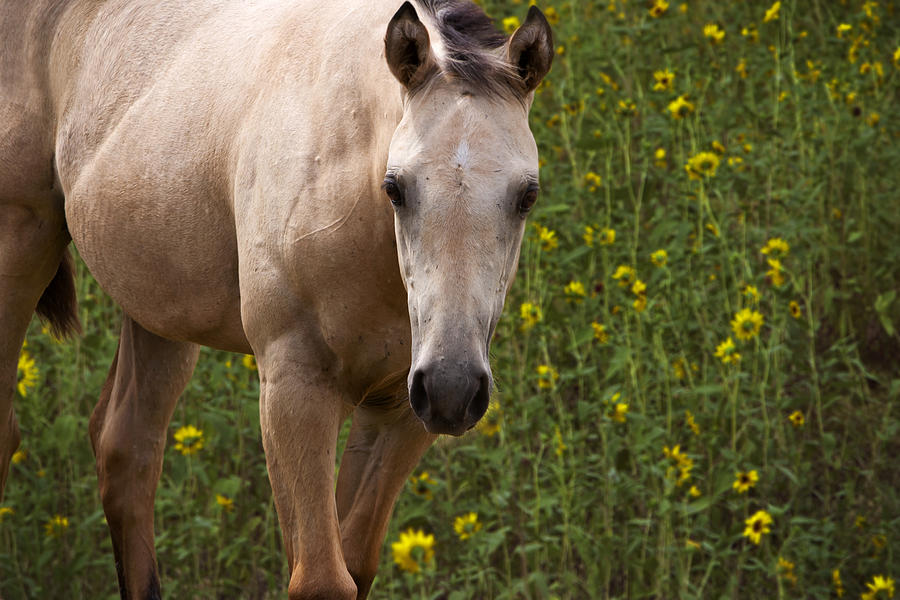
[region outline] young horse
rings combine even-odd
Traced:
[[[135,600],[161,597],[154,546],[153,506],[170,416],[197,360],[199,344],[256,355],[259,366],[262,439],[291,574],[290,598],[365,598],[371,585],[390,514],[404,482],[437,433],[460,435],[472,427],[485,411],[492,386],[487,348],[517,264],[525,217],[537,196],[537,151],[526,120],[534,90],[548,70],[554,53],[549,25],[534,6],[524,24],[509,38],[497,33],[479,8],[464,0],[420,0],[397,7],[383,1],[139,0],[4,0],[0,5],[0,459],[0,487],[20,438],[12,406],[18,353],[34,308],[63,333],[78,328],[68,246],[71,238],[98,282],[125,311],[119,346],[90,425],[101,496],[112,538],[122,597]],[[334,492],[334,465],[338,426],[352,413],[352,427]]]

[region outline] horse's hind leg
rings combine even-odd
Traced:
[[[156,488],[161,473],[167,428],[177,400],[190,378],[197,360],[199,347],[193,344],[167,340],[150,333],[125,316],[117,353],[90,423],[90,433],[95,454],[101,499],[112,539],[121,594],[124,600],[148,600],[161,598],[154,542],[154,524],[153,507]]]
[[[70,262],[62,262],[66,246],[70,240],[66,231],[61,206],[57,207],[50,193],[28,201],[8,198],[9,188],[3,190],[4,172],[0,163],[0,499],[6,482],[10,459],[19,444],[20,436],[13,406],[17,380],[18,359],[27,328],[36,307],[49,302],[53,309],[43,311],[55,325],[75,322],[75,303]]]

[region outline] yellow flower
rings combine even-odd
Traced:
[[[747,79],[748,73],[746,67],[746,60],[742,57],[735,69],[735,70],[739,75],[742,79]]]
[[[731,326],[737,338],[741,340],[748,340],[757,336],[763,324],[764,320],[762,313],[745,308],[736,313],[734,318],[731,322]]]
[[[559,375],[556,369],[549,365],[541,364],[536,367],[536,371],[538,376],[538,388],[545,389],[553,388],[559,377]]]
[[[758,472],[755,470],[751,470],[747,472],[736,472],[735,480],[732,487],[739,493],[745,493],[751,488],[755,486],[759,479]]]
[[[585,180],[589,186],[588,188],[590,192],[595,192],[602,184],[602,177],[598,174],[590,170],[585,176]]]
[[[701,492],[697,486],[696,485],[692,485],[689,490],[689,494],[693,497],[697,497],[701,496]]]
[[[402,569],[411,573],[419,573],[423,567],[430,565],[434,557],[434,537],[431,533],[427,535],[420,529],[414,530],[410,527],[407,531],[400,533],[400,540],[391,544],[394,562]]]
[[[653,91],[664,91],[672,89],[675,76],[676,75],[667,68],[661,71],[655,71],[653,75],[655,80],[653,87]]]
[[[629,409],[629,405],[625,403],[616,403],[613,413],[611,417],[614,421],[621,423],[625,423],[627,414]]]
[[[555,429],[554,437],[556,445],[555,449],[555,453],[557,457],[561,457],[564,453],[567,447],[563,440],[561,431],[558,426]]]
[[[840,599],[844,594],[844,590],[841,578],[839,569],[834,569],[832,572],[832,576],[833,584],[835,589],[835,593]]]
[[[247,354],[243,356],[242,361],[243,366],[249,370],[253,370],[254,372],[258,368],[256,363],[255,356]]]
[[[0,523],[2,523],[7,515],[11,515],[15,512],[13,508],[9,507],[0,507]]]
[[[766,244],[760,251],[764,255],[771,255],[776,258],[782,258],[788,255],[790,248],[789,244],[783,238],[772,238],[768,240]]]
[[[649,10],[650,17],[656,18],[660,17],[667,11],[669,7],[669,3],[665,0],[654,0],[653,4]]]
[[[479,522],[477,513],[473,512],[470,512],[464,515],[457,516],[454,522],[454,529],[460,540],[465,540],[470,538],[482,528],[482,524]]]
[[[804,416],[802,412],[796,409],[788,418],[794,427],[798,428],[804,425],[805,421]]]
[[[863,594],[863,598],[872,599],[879,597],[879,592],[882,591],[886,592],[885,598],[894,598],[895,587],[893,578],[882,576],[874,576],[872,582],[866,584],[870,591]]]
[[[217,505],[222,506],[225,511],[231,512],[234,507],[234,500],[223,495],[216,493],[216,501]]]
[[[758,303],[759,299],[759,294],[758,290],[755,286],[747,284],[742,292],[744,296],[748,297],[753,303]]]
[[[647,298],[645,294],[640,294],[633,302],[633,307],[635,311],[639,313],[643,312],[646,308],[647,304]]]
[[[781,4],[781,1],[776,1],[765,13],[763,21],[764,23],[779,19],[779,12]]]
[[[748,26],[746,26],[741,29],[741,35],[749,39],[749,41],[754,42],[754,43],[758,41],[758,31],[754,23],[752,23]]]
[[[703,31],[704,36],[710,39],[710,42],[714,44],[718,44],[722,42],[725,36],[725,32],[719,28],[717,24],[708,24],[704,26]]]
[[[773,285],[780,287],[786,282],[783,273],[783,269],[780,260],[771,258],[766,260],[770,267],[770,268],[766,273]]]
[[[618,101],[617,108],[617,112],[623,115],[627,116],[636,114],[637,110],[636,104],[633,100],[629,99],[623,99]]]
[[[627,287],[631,286],[636,276],[634,268],[624,265],[619,265],[611,278],[618,280],[620,287]]]
[[[900,46],[898,46],[898,47],[894,52],[892,56],[892,60],[895,66],[899,67],[900,69]]]
[[[203,448],[204,444],[203,431],[198,429],[193,425],[188,425],[180,428],[175,432],[174,437],[176,441],[174,448],[179,451],[184,455],[189,455],[194,454]]]
[[[500,431],[503,418],[503,413],[499,403],[491,398],[487,411],[479,422],[477,428],[480,432],[490,437],[492,437]]]
[[[668,256],[666,249],[660,249],[650,254],[651,261],[655,266],[660,267],[664,267],[667,263]]]
[[[600,230],[599,237],[599,241],[601,245],[611,245],[615,242],[615,238],[616,234],[614,229],[613,229],[607,227]]]
[[[686,377],[685,361],[683,358],[679,358],[672,362],[672,367],[674,375],[677,379],[682,380]]]
[[[717,154],[710,152],[700,152],[690,158],[685,165],[685,169],[688,175],[691,180],[700,180],[704,177],[714,177],[721,160]]]
[[[837,28],[837,36],[839,39],[843,39],[845,34],[852,30],[852,25],[844,23],[840,23]]]
[[[558,241],[556,236],[556,232],[545,227],[535,224],[538,234],[541,247],[545,252],[549,252],[558,247]]]
[[[598,340],[602,344],[608,343],[609,336],[604,325],[596,322],[592,322],[591,324],[593,331],[594,338]]]
[[[660,168],[664,168],[667,166],[666,157],[666,150],[663,148],[657,148],[654,154],[655,161],[655,165]]]
[[[780,577],[794,586],[797,584],[797,578],[794,572],[795,564],[791,561],[779,556],[777,566],[777,570]]]
[[[559,14],[553,6],[549,6],[544,10],[544,14],[549,24],[554,26],[559,24],[560,20]]]
[[[595,228],[587,224],[584,228],[583,238],[585,245],[592,248],[594,244],[595,234],[596,232]]]
[[[27,397],[27,391],[36,386],[39,372],[34,360],[23,347],[20,355],[18,359],[18,378],[17,389],[19,394],[23,397]]]
[[[45,532],[47,536],[57,538],[63,535],[69,526],[68,518],[57,514],[46,523],[44,525]]]
[[[690,411],[685,411],[685,419],[686,425],[690,428],[694,435],[700,435],[700,427],[696,422],[694,416]]]
[[[715,356],[721,359],[724,364],[736,364],[741,360],[741,355],[737,352],[731,337],[730,337],[716,347]]]
[[[542,312],[539,306],[529,302],[521,303],[520,310],[520,317],[522,321],[522,324],[520,328],[523,331],[527,331],[531,329],[542,320]]]
[[[694,105],[687,100],[685,95],[680,95],[673,101],[669,103],[667,108],[673,118],[680,119],[688,115],[694,111]]]
[[[433,500],[433,489],[435,482],[427,471],[423,471],[419,476],[413,475],[410,477],[409,482],[414,493],[419,496],[423,497],[427,500]]]
[[[880,115],[876,112],[871,112],[867,118],[867,122],[871,127],[875,127],[878,123],[880,119]]]
[[[790,313],[793,318],[798,319],[802,316],[802,310],[798,302],[792,300],[789,303],[789,309]]]
[[[19,464],[27,459],[27,451],[23,450],[18,450],[11,456],[11,462],[14,464]]]
[[[514,16],[510,16],[502,20],[502,26],[504,31],[508,34],[512,34],[518,29],[520,25],[520,21],[518,17]]]
[[[646,294],[646,285],[641,279],[636,279],[631,289],[634,294],[639,296]]]
[[[773,522],[771,515],[764,510],[759,510],[750,517],[745,520],[746,527],[743,536],[749,538],[753,543],[759,545],[762,535],[770,533],[770,526]]]
[[[576,280],[574,280],[565,286],[564,291],[569,300],[573,300],[576,302],[580,302],[587,295],[583,283]]]

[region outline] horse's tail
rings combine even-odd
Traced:
[[[81,332],[81,326],[77,312],[77,299],[74,280],[74,269],[72,256],[67,247],[55,275],[43,293],[39,300],[36,311],[40,318],[48,322],[54,336],[61,339],[67,337],[72,334]]]

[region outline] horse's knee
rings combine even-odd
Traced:
[[[349,574],[345,569],[334,573],[327,573],[323,572],[313,573],[299,566],[294,569],[289,585],[288,592],[289,600],[357,600],[357,588]]]

